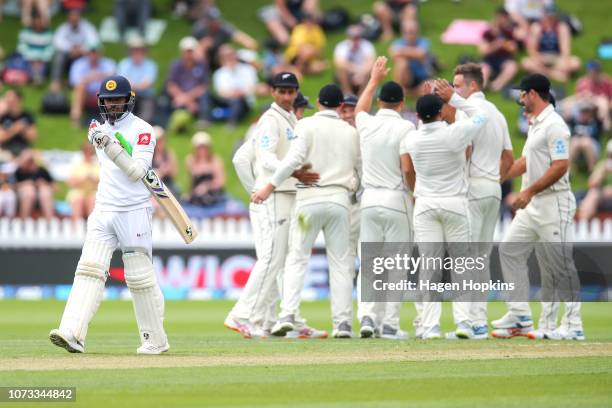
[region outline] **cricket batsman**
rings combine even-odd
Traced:
[[[132,113],[135,102],[135,94],[126,78],[116,75],[107,78],[102,82],[98,95],[98,104],[104,124],[93,121],[89,128],[88,139],[95,147],[101,170],[94,210],[88,219],[86,236],[81,256],[76,268],[74,282],[58,329],[51,330],[49,337],[52,343],[72,353],[84,353],[88,327],[102,300],[112,254],[117,247],[121,247],[126,282],[132,297],[141,344],[137,350],[137,354],[160,354],[170,349],[163,325],[164,299],[153,270],[152,259],[152,208],[150,202],[151,194],[141,180],[151,167],[155,144],[155,137],[152,126]]]

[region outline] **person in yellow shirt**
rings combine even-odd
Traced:
[[[82,145],[81,150],[83,155],[82,159],[74,163],[71,169],[67,182],[69,189],[67,196],[67,200],[71,207],[73,220],[87,218],[94,208],[96,191],[99,179],[99,164],[95,157],[94,147],[87,142]]]
[[[314,74],[319,73],[326,69],[327,65],[323,58],[323,52],[326,40],[323,30],[312,15],[305,15],[302,23],[295,26],[291,34],[288,46],[285,53],[285,57],[290,63],[294,65],[304,74]]]

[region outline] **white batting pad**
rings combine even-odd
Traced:
[[[164,305],[164,299],[156,279],[151,261],[147,255],[141,252],[130,252],[123,254],[123,258],[126,283],[131,292],[137,323],[139,329],[141,342],[147,341],[158,347],[164,347],[167,343],[167,338],[163,327]]]
[[[100,306],[111,258],[114,248],[103,242],[91,241],[85,241],[81,256],[76,269],[74,281],[60,324],[60,331],[64,333],[71,333],[80,342],[84,344],[89,324]]]

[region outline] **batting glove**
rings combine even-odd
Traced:
[[[91,144],[97,149],[104,149],[111,139],[102,129],[98,121],[95,119],[91,121],[88,132],[88,139]]]

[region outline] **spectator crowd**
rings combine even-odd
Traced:
[[[190,35],[179,40],[174,61],[154,61],[149,55],[147,27],[155,11],[151,1],[114,0],[114,18],[126,48],[126,56],[118,62],[106,56],[99,30],[87,19],[88,1],[21,1],[21,28],[13,52],[6,54],[0,73],[0,217],[55,216],[54,195],[58,188],[40,153],[34,149],[38,135],[36,116],[22,106],[25,86],[45,87],[44,112],[67,114],[75,127],[84,127],[99,114],[96,94],[103,78],[114,73],[127,77],[138,97],[134,113],[156,126],[157,146],[153,162],[164,182],[193,207],[211,207],[227,200],[223,158],[213,152],[213,138],[204,131],[212,122],[224,122],[229,130],[237,128],[258,106],[257,100],[270,94],[269,80],[280,71],[293,71],[301,80],[313,75],[328,75],[329,70],[347,97],[343,110],[349,115],[365,85],[379,48],[393,61],[392,77],[412,98],[420,93],[423,84],[441,71],[442,65],[423,29],[420,9],[428,6],[425,0],[382,0],[373,2],[370,20],[332,19],[317,0],[273,0],[257,13],[270,38],[260,41],[225,19],[213,0],[174,0],[173,15],[191,25]],[[612,211],[612,146],[605,141],[611,127],[612,80],[604,73],[599,60],[580,61],[572,47],[572,38],[582,27],[549,0],[501,0],[472,57],[483,66],[485,88],[513,98],[510,88],[520,71],[543,73],[556,82],[557,106],[572,131],[570,155],[575,171],[582,171],[589,179],[589,190],[576,194],[581,202],[579,217],[589,219],[597,215],[599,210]],[[68,174],[66,199],[73,219],[85,218],[92,210],[98,175],[95,153],[89,145],[83,145]],[[178,158],[168,145],[166,132],[176,135],[194,123],[199,131],[192,136],[192,151],[186,159]],[[181,191],[175,179],[182,165],[188,172],[191,183],[188,191]],[[329,45],[328,31],[336,29],[346,33],[338,43]],[[296,115],[313,106],[302,94],[296,103]],[[578,78],[574,93],[568,93],[561,85],[572,78]],[[403,117],[416,120],[408,103]],[[159,64],[168,64],[167,75],[161,78]],[[52,30],[51,19],[62,22]],[[331,49],[332,59],[327,59],[326,49]],[[505,186],[508,195],[512,188]]]

